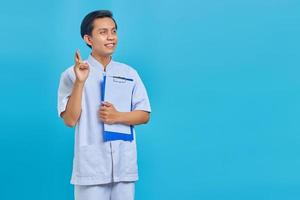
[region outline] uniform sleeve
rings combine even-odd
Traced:
[[[67,71],[66,71],[62,73],[60,79],[58,91],[57,108],[58,112],[58,116],[61,117],[61,113],[66,110],[67,103],[72,92],[73,85],[73,81],[71,79],[68,75]]]
[[[135,83],[133,91],[132,102],[132,110],[141,110],[149,112],[151,112],[151,109],[149,100],[146,89],[142,81],[137,72],[135,72]]]

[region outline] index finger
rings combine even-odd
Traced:
[[[76,62],[81,62],[82,60],[81,61],[81,56],[79,50],[77,49],[75,54],[75,58]]]

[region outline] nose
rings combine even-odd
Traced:
[[[107,38],[109,40],[114,40],[115,37],[112,33],[108,33]]]

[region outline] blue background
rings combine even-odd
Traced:
[[[300,99],[300,38],[300,2],[296,0],[209,0],[194,0],[176,1],[172,0],[82,1],[67,0],[53,1],[39,1],[35,0],[19,1],[2,1],[0,10],[1,62],[0,84],[1,90],[0,119],[1,123],[0,146],[0,200],[29,199],[60,200],[73,198],[73,186],[69,184],[73,152],[74,130],[66,127],[57,116],[56,106],[58,82],[61,72],[72,64],[75,50],[79,48],[85,59],[90,51],[80,37],[79,28],[82,19],[88,12],[98,9],[111,9],[118,23],[119,45],[113,59],[129,64],[137,69],[147,87],[153,111],[150,124],[137,127],[137,135],[140,177],[136,187],[136,200],[192,199],[219,200],[283,200],[300,199],[300,129],[299,125]]]

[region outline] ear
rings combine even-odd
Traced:
[[[83,38],[86,43],[91,46],[92,46],[92,38],[88,35],[84,35],[84,38]]]

